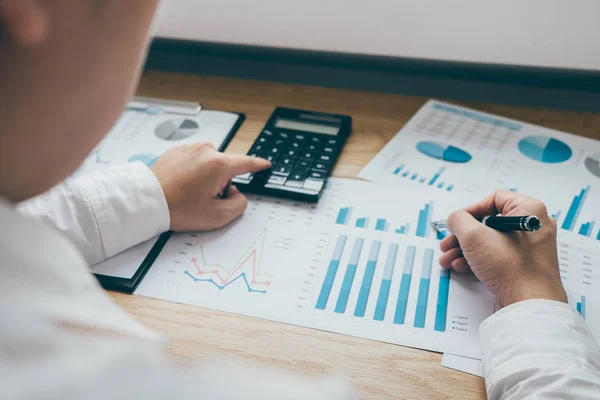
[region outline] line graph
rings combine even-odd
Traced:
[[[241,278],[244,281],[249,293],[250,292],[266,294],[268,292],[265,290],[261,290],[253,289],[250,285],[247,278],[245,273],[242,273],[236,277],[229,281],[223,285],[220,285],[211,278],[207,279],[197,278],[193,276],[187,269],[184,273],[194,280],[196,282],[207,282],[212,284],[220,290],[224,289],[228,286]]]
[[[270,276],[266,274],[261,274],[260,267],[261,268],[267,232],[265,228],[245,250],[237,260],[237,261],[229,266],[224,264],[214,263],[209,263],[206,256],[204,246],[199,247],[200,254],[200,258],[191,258],[191,263],[195,270],[193,275],[188,269],[184,273],[196,282],[206,282],[212,284],[220,290],[223,290],[233,283],[240,280],[244,281],[249,292],[266,294],[266,289],[256,289],[252,287],[255,285],[271,286]]]

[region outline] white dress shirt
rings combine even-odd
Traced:
[[[184,368],[173,363],[166,354],[164,341],[160,335],[142,326],[123,311],[106,295],[89,272],[89,266],[168,229],[170,222],[167,204],[157,179],[144,164],[134,163],[68,181],[46,194],[17,206],[0,199],[0,255],[0,398],[89,399],[171,398],[186,399],[354,399],[348,383],[337,378],[307,379],[272,371],[261,371],[247,367],[210,363]],[[487,319],[480,328],[488,394],[492,399],[553,398],[600,398],[600,351],[582,318],[565,304],[535,299],[509,306]]]

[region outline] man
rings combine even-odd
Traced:
[[[59,399],[199,398],[204,399],[245,398],[256,399],[345,399],[354,397],[347,383],[332,378],[304,379],[272,371],[232,370],[231,366],[205,364],[185,369],[169,360],[159,336],[134,321],[111,301],[90,275],[88,266],[166,230],[206,230],[225,225],[245,211],[246,199],[233,187],[224,199],[216,198],[232,176],[270,167],[265,160],[219,154],[207,144],[171,149],[150,168],[138,163],[111,169],[60,184],[76,169],[114,123],[135,88],[157,0],[0,0],[0,255],[0,399],[40,398]],[[594,398],[600,394],[600,352],[582,318],[568,306],[558,272],[555,228],[542,203],[508,192],[499,192],[474,206],[452,215],[448,223],[453,234],[442,242],[442,265],[460,272],[473,271],[497,297],[501,310],[482,324],[481,334],[488,392],[491,398]],[[473,217],[499,212],[506,214],[535,214],[541,216],[544,228],[534,235],[499,233],[477,223]]]

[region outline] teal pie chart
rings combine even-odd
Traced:
[[[565,143],[556,139],[544,136],[529,136],[519,140],[518,147],[522,154],[531,159],[539,162],[548,163],[561,163],[570,159],[572,155],[572,149]]]
[[[153,165],[156,160],[157,160],[158,156],[154,155],[146,154],[138,154],[131,156],[128,160],[129,163],[139,161],[145,164],[149,167]]]
[[[430,141],[420,141],[416,147],[419,152],[429,157],[436,159],[454,163],[466,163],[473,159],[471,155],[465,151],[457,147],[436,142]]]

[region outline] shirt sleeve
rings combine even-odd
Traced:
[[[151,170],[142,163],[131,163],[122,166],[101,170],[88,175],[70,179],[44,194],[20,204],[18,208],[21,213],[41,219],[60,230],[74,243],[91,266],[126,249],[151,238],[169,229],[170,217],[167,203],[159,182]]]
[[[597,399],[600,393],[600,351],[584,319],[567,304],[548,300],[528,300],[511,305],[501,310],[482,323],[480,327],[480,335],[488,396],[491,399],[504,399],[508,400],[532,398],[541,399],[575,398],[580,399]]]

